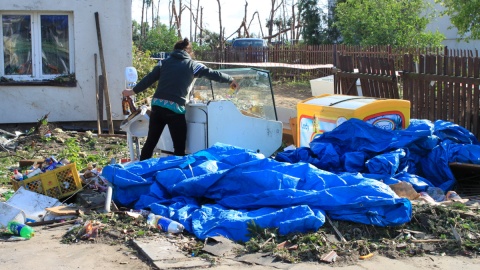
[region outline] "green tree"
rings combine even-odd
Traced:
[[[210,50],[217,50],[221,47],[220,36],[219,34],[211,31],[207,29],[204,29],[201,36],[197,37],[202,41],[202,48],[210,48]]]
[[[143,51],[139,50],[137,46],[133,43],[132,52],[132,64],[136,69],[138,74],[138,78],[140,79],[147,75],[153,68],[156,64],[158,63],[150,58],[150,51]],[[137,99],[142,100],[150,96],[154,93],[157,83],[153,83],[155,84],[142,93],[138,94]]]
[[[458,29],[460,36],[467,40],[472,39],[480,39],[480,0],[435,0],[435,2],[440,4],[446,8],[442,13],[449,16],[452,24]]]
[[[370,45],[389,45],[397,47],[424,47],[429,46],[434,47],[441,46],[441,42],[444,38],[444,35],[438,32],[426,32],[426,27],[434,14],[427,11],[428,4],[423,0],[348,0],[342,3],[338,3],[335,10],[337,18],[336,27],[337,25],[346,44],[359,45],[365,46]]]
[[[330,15],[323,11],[325,10],[318,5],[318,0],[299,0],[298,5],[299,15],[303,25],[301,32],[305,43],[308,44],[327,44],[338,43],[340,39],[340,34],[334,22],[336,17],[333,7],[329,10]],[[339,0],[340,2],[345,0]]]
[[[318,0],[300,0],[298,3],[298,7],[299,15],[303,24],[301,32],[305,43],[308,44],[320,44],[322,39],[321,36],[321,14],[323,13],[320,9],[318,5]]]
[[[140,50],[145,51],[149,51],[153,53],[164,51],[165,52],[169,52],[173,50],[174,43],[178,41],[178,37],[177,37],[175,28],[169,28],[164,24],[160,24],[152,29],[147,31],[146,34],[145,39],[140,38],[139,36],[137,40],[135,34],[133,35],[134,39],[133,38],[134,43]],[[133,26],[135,27],[135,23]]]

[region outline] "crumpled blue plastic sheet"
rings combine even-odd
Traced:
[[[350,119],[335,129],[316,138],[310,143],[310,147],[303,147],[278,153],[274,159],[266,158],[261,154],[229,145],[219,144],[185,157],[155,158],[123,166],[119,164],[106,166],[101,174],[114,186],[113,200],[118,204],[138,209],[150,209],[153,213],[169,217],[182,223],[188,231],[194,234],[200,239],[221,235],[236,241],[248,241],[250,237],[248,225],[254,223],[264,228],[278,228],[281,234],[310,232],[318,230],[325,222],[326,214],[332,219],[382,226],[395,226],[411,221],[411,204],[408,199],[399,197],[387,186],[402,181],[410,183],[417,192],[425,191],[429,187],[435,186],[447,191],[456,183],[448,164],[454,162],[480,164],[480,145],[474,135],[467,130],[455,124],[440,120],[433,123],[427,120],[411,119],[408,129],[392,131],[380,129],[357,119]]]
[[[384,182],[365,177],[358,173],[345,173],[341,175],[321,169],[307,162],[283,162],[275,160],[249,150],[223,144],[216,144],[209,148],[184,157],[154,158],[126,165],[110,165],[105,167],[101,174],[113,185],[113,200],[120,205],[140,209],[149,209],[156,214],[166,216],[182,223],[186,230],[194,234],[200,239],[221,235],[236,241],[249,241],[248,223],[252,222],[264,228],[278,228],[281,234],[310,232],[318,230],[324,224],[326,213],[333,219],[344,220],[380,226],[390,226],[399,225],[409,221],[411,214],[411,205],[409,199],[399,198]],[[326,163],[330,166],[340,166],[337,161],[332,162],[321,157],[314,157],[318,164]],[[334,146],[314,148],[326,155],[334,150]],[[308,155],[300,153],[299,157]],[[310,151],[302,149],[306,154]]]
[[[424,191],[426,186],[432,186],[439,187],[446,192],[455,186],[455,178],[449,167],[449,163],[456,162],[480,164],[480,148],[479,143],[475,136],[465,128],[447,121],[438,120],[433,123],[428,120],[411,119],[409,127],[404,130],[389,131],[381,129],[357,119],[350,119],[333,130],[315,138],[310,144],[310,152],[301,148],[276,154],[276,160],[291,163],[317,161],[314,165],[321,169],[338,172],[358,172],[364,174],[372,174],[377,175],[375,179],[382,180],[395,178],[397,174],[402,174],[402,180],[415,184],[417,192]],[[336,150],[328,156],[340,156],[342,161],[340,167],[332,168],[331,162],[318,162],[317,154],[312,147],[319,144],[324,145],[329,144]],[[411,175],[411,180],[407,179],[405,175]]]

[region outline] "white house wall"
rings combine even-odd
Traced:
[[[438,31],[444,34],[445,38],[442,44],[450,49],[473,50],[480,48],[480,40],[470,40],[469,42],[463,41],[458,41],[459,36],[457,28],[453,26],[448,16],[438,16],[433,18],[427,26],[427,30],[433,32]],[[435,4],[433,0],[427,0],[438,13],[443,12],[444,7],[439,4]]]
[[[2,0],[1,11],[50,11],[73,12],[74,43],[72,47],[74,54],[75,73],[77,81],[77,87],[33,86],[0,86],[0,123],[33,123],[49,112],[49,122],[97,121],[95,74],[94,54],[97,54],[97,71],[101,76],[100,56],[96,28],[95,12],[98,12],[103,45],[103,50],[108,83],[109,99],[111,104],[112,120],[123,120],[121,104],[121,92],[124,88],[124,71],[126,66],[132,66],[131,0],[35,0],[22,0],[8,1]],[[104,121],[108,116],[104,111]]]

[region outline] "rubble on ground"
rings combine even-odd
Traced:
[[[148,226],[145,216],[129,209],[118,209],[114,205],[111,212],[105,213],[105,204],[107,184],[100,176],[102,167],[110,163],[112,159],[119,160],[128,157],[128,150],[124,138],[96,136],[90,132],[65,131],[59,128],[41,126],[34,131],[22,133],[5,131],[0,132],[0,148],[2,190],[0,189],[0,202],[6,202],[15,195],[10,180],[14,169],[21,169],[20,160],[44,159],[51,156],[65,158],[77,164],[79,176],[82,182],[82,188],[75,191],[73,196],[59,200],[60,204],[45,208],[49,212],[64,218],[26,222],[37,229],[47,228],[53,226],[65,226],[69,229],[61,241],[66,243],[89,242],[93,244],[98,242],[130,245],[133,239],[145,237],[151,238],[164,237],[176,245],[187,254],[194,256],[216,256],[209,251],[207,242],[200,241],[186,231],[179,234],[169,234]],[[459,255],[476,257],[480,251],[480,195],[457,198],[443,202],[433,202],[418,195],[410,198],[413,208],[411,222],[395,227],[379,227],[342,221],[328,221],[320,230],[307,234],[279,235],[275,228],[260,228],[254,224],[249,224],[250,240],[234,250],[237,256],[250,253],[261,253],[275,258],[280,261],[293,263],[303,261],[320,262],[337,266],[351,264],[359,260],[365,260],[377,255],[398,258],[428,254],[445,255]],[[3,230],[0,239],[7,239],[12,236]]]

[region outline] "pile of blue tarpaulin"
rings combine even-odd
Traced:
[[[379,226],[394,226],[409,222],[411,217],[411,203],[408,199],[398,197],[388,185],[404,181],[411,183],[418,193],[432,186],[439,187],[446,191],[453,187],[455,180],[448,166],[450,162],[480,164],[480,147],[476,138],[468,130],[449,122],[411,119],[408,129],[393,131],[380,129],[357,119],[350,119],[332,131],[323,134],[311,142],[309,147],[303,147],[278,153],[275,158],[267,158],[252,151],[223,144],[217,144],[212,147],[184,157],[171,156],[162,158],[153,158],[135,163],[108,165],[101,174],[113,185],[113,199],[119,205],[139,209],[148,209],[156,214],[166,216],[183,224],[187,230],[201,239],[221,235],[235,241],[246,241],[250,239],[247,227],[253,222],[262,228],[278,228],[279,234],[302,233],[318,230],[325,222],[325,214],[333,220],[342,220]]]

